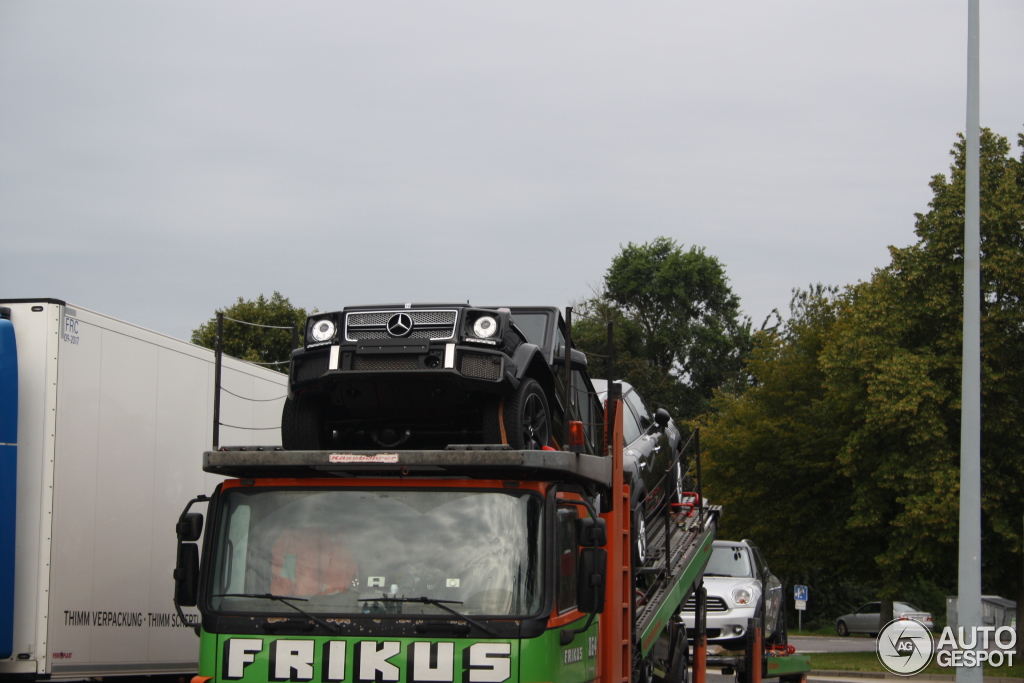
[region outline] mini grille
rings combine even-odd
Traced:
[[[352,369],[358,371],[406,370],[417,369],[422,369],[421,357],[410,355],[357,355],[353,356]]]
[[[499,379],[501,375],[501,361],[500,357],[484,354],[466,352],[461,355],[460,371],[464,376],[493,380]]]
[[[328,354],[320,354],[303,360],[299,363],[295,371],[295,381],[305,381],[319,378],[328,371],[329,358]]]
[[[707,612],[724,612],[729,610],[725,602],[721,597],[715,596],[707,596]],[[696,607],[696,597],[692,596],[687,600],[683,611],[695,611]]]

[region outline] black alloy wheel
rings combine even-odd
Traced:
[[[551,422],[548,401],[540,385],[536,380],[527,378],[521,383],[512,399],[505,406],[504,422],[508,444],[518,450],[539,450],[551,443]]]

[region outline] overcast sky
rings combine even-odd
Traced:
[[[330,310],[353,304],[416,301],[567,305],[596,289],[619,246],[668,235],[687,247],[698,244],[721,260],[745,311],[758,325],[774,307],[785,310],[794,286],[855,283],[888,262],[887,246],[913,243],[914,213],[928,210],[930,176],[948,172],[950,147],[965,126],[967,0],[659,2],[220,2],[0,2],[0,297],[60,298],[180,338],[235,298],[279,291],[300,306]],[[1024,124],[1024,1],[981,0],[981,122],[1015,141]]]

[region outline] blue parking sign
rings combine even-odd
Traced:
[[[794,596],[795,600],[800,601],[807,601],[808,597],[808,587],[803,585],[794,585]]]

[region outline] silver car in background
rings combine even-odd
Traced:
[[[765,601],[764,637],[766,643],[771,643],[779,630],[780,609],[782,602],[782,584],[769,570],[758,548],[749,540],[737,541],[714,541],[711,556],[704,572],[704,586],[707,591],[707,612],[706,629],[708,644],[716,644],[731,650],[744,649],[748,620],[754,617],[761,599],[762,584],[761,577],[765,577],[766,590]],[[687,627],[688,635],[692,638],[694,633],[696,597],[691,595],[680,614]]]
[[[864,633],[875,635],[881,630],[881,602],[871,602],[862,606],[852,613],[841,616],[836,620],[836,631],[839,636],[846,636],[852,633]],[[893,619],[913,619],[921,623],[929,629],[933,628],[932,614],[920,610],[910,603],[894,601],[893,606]]]

